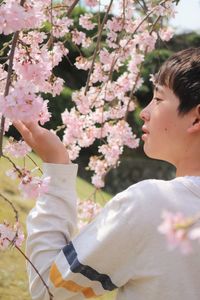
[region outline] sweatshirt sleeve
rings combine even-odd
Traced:
[[[62,165],[44,164],[44,176],[51,176],[51,182],[48,192],[37,200],[36,206],[32,210],[29,215],[27,221],[28,238],[27,239],[27,255],[39,271],[54,296],[53,300],[77,300],[99,296],[103,294],[107,291],[113,290],[126,284],[131,277],[132,264],[138,251],[137,246],[137,227],[135,230],[135,238],[130,237],[135,217],[139,218],[137,213],[132,216],[132,210],[135,204],[129,192],[125,191],[115,196],[102,210],[95,220],[85,227],[78,235],[74,236],[76,225],[76,204],[75,181],[77,169],[77,165]],[[33,300],[45,300],[49,299],[47,291],[36,272],[28,264],[28,272],[30,283],[30,291]]]

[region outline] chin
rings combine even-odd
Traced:
[[[166,160],[161,156],[161,154],[156,151],[153,151],[149,149],[144,145],[144,148],[143,149],[146,156],[152,159],[162,160]]]
[[[161,160],[171,164],[174,165],[174,163],[167,157],[163,155],[162,156],[160,152],[159,154],[156,150],[155,152],[153,151],[149,151],[151,150],[144,147],[144,152],[146,156],[152,159]]]

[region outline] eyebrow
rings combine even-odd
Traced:
[[[154,91],[161,93],[163,93],[162,87],[160,87],[157,85],[154,86]]]

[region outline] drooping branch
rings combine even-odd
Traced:
[[[11,81],[13,65],[14,56],[15,50],[17,43],[19,35],[19,31],[16,31],[13,36],[13,38],[10,52],[9,57],[8,73],[6,83],[4,95],[5,98],[8,95],[10,86],[11,85]],[[1,119],[0,132],[0,158],[3,154],[3,137],[5,122],[5,118],[3,115]],[[21,0],[20,5],[23,6],[26,0]]]
[[[18,223],[19,215],[18,217],[18,212],[13,203],[8,199],[1,193],[0,192],[0,197],[11,206],[15,214],[16,223],[17,221]]]
[[[78,4],[79,0],[75,0],[68,10],[67,12],[67,16],[68,18],[71,14],[75,6]]]
[[[53,295],[50,291],[49,287],[48,286],[37,269],[34,265],[22,250],[15,244],[14,245],[15,247],[23,256],[30,264],[35,271],[37,273],[45,287],[46,288],[49,295],[49,300],[53,300]]]
[[[38,167],[38,171],[39,170],[42,175],[43,173],[43,172],[40,167],[39,168],[36,162],[33,160],[31,156],[27,154],[27,156],[33,163],[36,167]]]
[[[13,166],[16,171],[17,171],[20,176],[22,176],[23,175],[21,171],[11,159],[7,156],[3,154],[2,153],[2,157],[3,157],[9,161]]]
[[[90,79],[93,69],[95,61],[99,48],[99,47],[101,40],[104,26],[106,21],[107,21],[108,15],[110,11],[113,1],[114,0],[111,0],[106,12],[103,19],[100,29],[99,34],[97,40],[96,47],[94,52],[92,61],[90,69],[88,74],[85,90],[85,94],[86,94],[89,88],[89,85]]]

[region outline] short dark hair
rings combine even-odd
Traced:
[[[179,99],[180,103],[178,110],[179,114],[184,114],[188,112],[193,108],[200,104],[200,48],[189,48],[178,52],[174,54],[168,59],[164,63],[155,77],[155,85],[164,85],[170,88]]]

